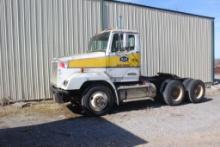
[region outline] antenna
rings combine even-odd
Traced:
[[[122,16],[119,16],[117,20],[116,30],[117,29],[122,29]]]

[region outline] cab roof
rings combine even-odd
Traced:
[[[138,32],[136,30],[122,29],[108,29],[104,30],[97,34],[99,34],[107,32],[122,32],[129,33],[133,33],[137,34]]]

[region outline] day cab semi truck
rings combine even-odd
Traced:
[[[203,100],[205,93],[205,85],[201,80],[197,80],[190,78],[182,78],[172,74],[166,73],[159,73],[153,77],[142,76],[140,70],[140,56],[141,52],[140,39],[140,34],[136,31],[117,29],[106,30],[92,37],[89,44],[88,53],[84,54],[54,59],[52,60],[51,77],[50,83],[51,91],[56,102],[71,102],[80,105],[85,113],[86,114],[99,116],[110,112],[114,105],[119,105],[124,102],[135,100],[142,100],[146,98],[149,98],[157,100],[161,98],[168,105],[173,106],[180,105],[186,99],[193,103],[198,103]]]

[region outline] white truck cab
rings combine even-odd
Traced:
[[[163,73],[160,73],[153,77],[144,77],[140,75],[140,57],[141,50],[139,32],[128,30],[116,29],[114,30],[106,30],[92,37],[90,41],[88,51],[86,54],[70,56],[71,57],[64,57],[52,60],[51,77],[50,83],[52,92],[56,101],[61,102],[71,101],[71,102],[82,106],[87,114],[103,115],[109,112],[115,103],[118,105],[122,102],[147,98],[163,98],[167,105],[178,105],[182,103],[185,97],[188,97],[194,103],[200,102],[203,98],[205,93],[205,84],[200,80],[194,80],[190,78],[181,78],[175,75]]]

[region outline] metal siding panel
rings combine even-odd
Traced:
[[[13,24],[15,24],[13,21],[13,13],[12,9],[13,5],[12,6],[12,1],[7,1],[5,0],[5,21],[6,37],[7,35],[6,42],[7,48],[3,49],[5,50],[5,56],[2,58],[6,60],[5,61],[3,65],[5,65],[5,70],[3,74],[4,76],[5,74],[4,80],[5,78],[4,84],[6,87],[5,92],[7,92],[8,95],[4,95],[4,97],[12,97],[16,99],[17,101],[17,97],[16,97],[18,94],[16,84],[15,68],[16,64],[14,53],[14,44],[16,44],[12,41],[14,41],[13,37],[14,33]],[[8,58],[12,59],[8,61],[12,62],[10,64],[7,62],[8,60]],[[10,93],[9,93],[6,91],[10,91]]]
[[[2,28],[3,24],[2,26],[3,21],[3,17],[2,16],[4,7],[3,9],[3,2],[4,1],[0,0],[0,69],[3,69],[2,62],[3,47],[2,43],[3,45],[3,35]],[[0,98],[3,97],[3,80],[2,73],[0,73]]]
[[[26,58],[21,58],[24,57],[26,54],[26,38],[25,34],[24,19],[24,0],[21,0],[18,4],[18,10],[20,10],[20,13],[17,14],[19,14],[18,17],[19,22],[18,23],[19,39],[19,44],[21,61],[20,65],[21,79],[21,86],[23,86],[22,91],[22,97],[28,97],[28,93],[27,88],[28,90],[27,83],[27,73],[26,62]]]
[[[48,29],[48,14],[49,7],[48,9],[49,3],[49,1],[42,0],[42,50],[43,56],[42,54],[43,60],[42,59],[43,69],[43,86],[44,84],[43,91],[43,95],[45,98],[49,98],[50,97],[48,92],[46,91],[49,91],[49,82],[48,84],[50,74],[48,73],[50,73],[48,69],[50,68],[49,52],[49,48]]]
[[[5,6],[5,2],[4,0],[0,0],[0,69],[7,70],[7,65],[5,63],[5,53],[7,57],[7,50],[4,49],[7,48],[7,44],[6,27],[6,21],[5,14],[6,16],[5,12],[6,14]],[[8,85],[4,85],[5,81],[4,82],[5,77],[4,74],[6,73],[0,72],[0,97],[4,97],[9,96],[8,88],[5,86],[10,86]]]

